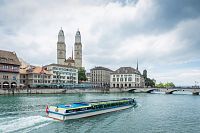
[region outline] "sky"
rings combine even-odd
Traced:
[[[61,26],[64,31],[67,48],[67,57],[71,56],[72,48],[74,44],[76,31],[79,29],[81,33],[83,49],[83,65],[87,71],[96,66],[103,66],[115,70],[120,67],[127,66],[136,68],[137,58],[139,63],[139,69],[141,74],[145,68],[148,73],[148,77],[156,79],[156,83],[165,82],[172,82],[178,86],[190,86],[195,85],[195,81],[199,82],[197,85],[200,85],[200,1],[198,0],[56,0],[0,0],[0,50],[15,51],[20,58],[33,65],[46,65],[52,63],[56,63],[56,56],[57,38]]]

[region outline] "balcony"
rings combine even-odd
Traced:
[[[6,72],[19,73],[19,69],[8,69],[0,68],[0,72]]]

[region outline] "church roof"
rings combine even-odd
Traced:
[[[63,28],[61,28],[58,35],[60,36],[64,36],[64,31],[61,29]]]
[[[80,31],[78,30],[76,33],[76,35],[80,35]]]
[[[21,65],[19,60],[15,52],[6,51],[2,50],[0,50],[0,63],[5,64],[17,65],[20,66]]]
[[[64,61],[70,63],[75,63],[75,60],[72,59],[72,57],[70,57]]]

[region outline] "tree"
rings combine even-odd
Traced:
[[[169,82],[165,83],[164,87],[165,85],[165,88],[172,88],[176,86],[171,82],[167,83]]]
[[[81,68],[78,70],[78,78],[79,82],[82,81],[86,81],[87,80],[86,76],[85,72],[86,73],[85,69]]]
[[[162,83],[156,84],[156,87],[161,88],[171,88],[175,87],[174,83],[170,82],[166,82],[168,83]]]
[[[161,83],[155,85],[157,86],[155,87],[160,88],[165,88],[163,83],[159,82]]]
[[[146,78],[145,80],[145,84],[146,86],[155,87],[155,84],[153,80],[149,78]]]

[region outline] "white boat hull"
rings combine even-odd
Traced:
[[[50,112],[49,111],[48,117],[63,121],[65,120],[76,119],[81,118],[88,117],[92,116],[106,113],[110,112],[117,111],[130,108],[134,106],[135,105],[127,105],[129,106],[124,106],[115,108],[107,109],[95,111],[82,113],[78,114],[70,115],[58,114]]]

